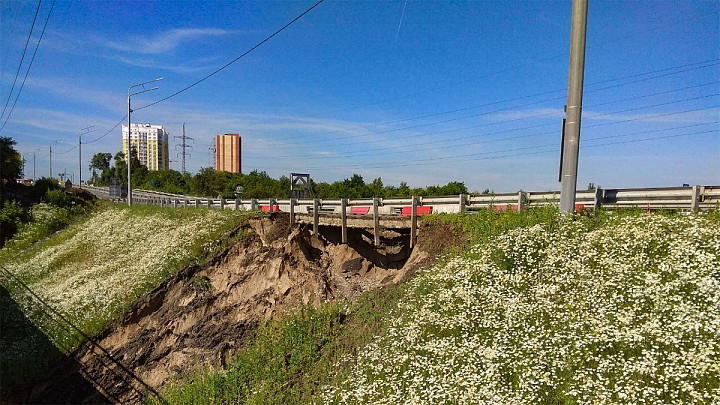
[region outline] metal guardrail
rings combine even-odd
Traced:
[[[134,190],[133,201],[140,204],[152,204],[179,208],[190,207],[276,211],[308,214],[313,213],[316,205],[324,213],[342,214],[342,207],[374,207],[374,200],[377,205],[378,215],[397,215],[398,211],[412,206],[413,197],[393,198],[377,198],[343,199],[327,199],[216,199],[182,195],[146,190]],[[714,208],[720,205],[720,186],[697,186],[681,187],[581,190],[576,192],[576,204],[584,209],[593,209],[601,207],[608,209],[636,207],[652,209],[680,209],[695,212]],[[560,196],[559,191],[536,192],[521,191],[514,193],[474,195],[434,196],[415,197],[417,207],[430,207],[433,213],[454,213],[494,207],[499,210],[510,209],[520,211],[528,207],[544,205],[558,205]],[[106,192],[107,188],[85,186],[89,189]]]

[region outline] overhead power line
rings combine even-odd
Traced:
[[[522,67],[529,66],[548,61],[561,57],[567,57],[567,53],[563,52],[552,55],[532,60],[524,63],[518,64],[452,83],[409,93],[400,96],[383,99],[368,103],[357,104],[347,108],[343,108],[331,111],[333,113],[348,111],[357,109],[363,107],[378,105],[411,97],[423,94],[435,92],[441,90],[458,86],[466,83],[483,79],[504,73],[516,70]],[[622,39],[624,39],[631,35],[635,35],[648,32],[655,31],[694,20],[717,15],[716,11],[708,13],[690,17],[679,20],[673,22],[642,30],[628,32],[620,34]],[[587,46],[587,49],[602,47],[609,44],[615,44],[618,38],[613,38]]]
[[[4,122],[0,128],[0,132],[4,129],[15,107],[23,89],[27,78],[36,56],[45,31],[51,16],[52,12],[54,8],[55,0],[53,0],[44,25],[34,51],[31,59],[28,66],[24,77],[21,85],[16,95],[15,99],[11,108],[6,117]]]
[[[427,151],[428,150],[447,149],[491,143],[503,141],[547,135],[557,134],[557,130],[547,132],[527,134],[494,139],[489,139],[454,145],[437,146],[415,150],[383,153],[372,153],[373,156],[378,155],[397,153],[407,153]],[[654,119],[689,113],[714,109],[720,107],[720,105],[716,105],[708,108],[702,108],[679,111],[625,119],[585,126],[586,129],[595,127],[611,125],[650,119]],[[471,135],[463,138],[476,138],[481,135],[494,135],[503,133],[514,132],[524,129],[538,127],[538,125],[489,133]],[[718,123],[718,121],[689,125],[672,129],[687,128]],[[426,142],[426,144],[435,143],[444,143],[445,141]],[[667,129],[658,129],[660,130],[647,131],[647,133],[666,130]],[[334,156],[330,156],[323,159],[334,159]],[[359,156],[343,156],[343,158],[354,157]],[[299,157],[295,156],[292,158],[296,159]],[[252,158],[248,158],[245,160],[252,160]],[[301,158],[305,160],[311,158]],[[557,125],[556,122],[551,124]],[[542,127],[548,124],[543,124]],[[612,135],[607,137],[613,137]]]
[[[135,111],[144,109],[160,103],[176,96],[201,83],[225,69],[250,53],[271,39],[303,17],[323,2],[325,0],[319,0],[314,4],[299,15],[283,26],[249,49],[229,62],[209,74],[189,85],[163,98],[141,107],[135,109]]]
[[[396,128],[380,131],[370,131],[360,134],[356,133],[319,139],[304,140],[302,144],[310,144],[354,138],[365,135],[375,135],[406,130],[458,121],[469,118],[474,118],[491,114],[539,104],[543,102],[557,101],[565,98],[565,95],[547,99],[539,101],[512,106],[499,109],[436,121],[398,128]],[[717,58],[714,63],[706,64],[701,66],[669,73],[607,86],[599,88],[588,90],[584,93],[589,93],[606,90],[637,83],[643,81],[652,80],[712,66],[720,65]],[[276,149],[293,149],[298,146],[294,144],[285,146],[280,145],[275,146]],[[424,118],[424,116],[419,117],[408,118],[391,122],[394,123],[406,121],[411,121],[415,119]],[[547,113],[525,118],[535,118],[555,114],[553,113]],[[359,128],[352,128],[333,131],[336,132],[349,132]],[[496,123],[479,125],[498,125]],[[624,80],[626,77],[615,79],[616,80]],[[253,149],[252,144],[246,149]],[[308,136],[314,136],[319,134],[305,135]],[[479,126],[472,126],[471,128],[476,128]],[[396,139],[403,139],[403,137],[395,138]],[[277,139],[273,137],[273,142]],[[444,131],[451,132],[456,130]]]
[[[42,0],[39,0],[38,3],[30,30],[28,34],[24,49],[12,84],[10,92],[9,92],[2,112],[0,115],[0,121],[4,116],[6,111],[20,73],[31,37],[37,18]]]
[[[333,159],[343,157],[361,156],[366,155],[387,154],[376,152],[391,149],[390,154],[400,153],[415,152],[420,150],[405,150],[406,149],[424,145],[441,143],[445,144],[454,141],[474,138],[488,134],[472,134],[464,136],[442,139],[426,142],[414,142],[410,145],[389,146],[374,148],[364,148],[360,150],[336,156],[309,156],[287,155],[274,156],[278,158],[323,159]],[[429,133],[424,133],[419,135],[413,134],[396,137],[392,140],[399,140],[407,138],[412,138],[423,137],[451,132],[457,132],[465,130],[510,123],[511,122],[529,120],[527,119],[547,117],[559,113],[553,111],[550,112],[524,117],[498,121],[492,123],[476,125],[475,126]],[[720,83],[720,82],[715,82],[694,86],[688,86],[683,88],[671,90],[617,100],[586,106],[590,108],[610,104],[612,104],[644,98],[690,89],[702,87]],[[490,133],[491,134],[497,134],[535,128],[544,126],[557,125],[556,121],[551,123],[539,124],[530,126]],[[629,111],[623,110],[599,114],[590,114],[585,116],[585,119],[595,118]],[[648,106],[634,108],[632,110],[648,108],[687,101],[687,99]],[[333,146],[346,146],[358,143],[356,142]],[[709,96],[704,96],[696,99],[711,97]],[[428,148],[421,150],[436,149],[434,148]],[[504,140],[516,138],[515,136]]]
[[[127,119],[127,114],[122,118],[109,130],[102,135],[97,138],[93,140],[84,142],[84,144],[88,144],[96,142],[102,139],[111,133]]]
[[[7,44],[6,51],[3,52],[2,63],[2,70],[0,74],[0,86],[3,82],[5,73],[9,57],[12,40],[14,36],[17,21],[19,20],[18,15],[18,9],[20,5],[20,0],[15,0],[15,6],[12,12],[11,25],[8,38]],[[5,39],[3,35],[3,40]]]
[[[285,136],[273,138],[276,140],[286,140],[337,133],[388,125],[409,121],[454,113],[516,101],[561,92],[567,91],[566,87],[553,90],[545,91],[533,94],[495,101],[432,113],[399,119],[335,130],[307,135],[306,134]],[[666,72],[670,70],[685,69],[653,77],[640,79],[635,81],[589,90],[594,92],[660,78],[714,66],[720,65],[720,59],[715,58],[698,62],[677,66],[636,74],[615,78],[602,80],[588,84],[586,88],[600,84]],[[564,98],[565,96],[558,97],[542,101],[551,101]],[[540,102],[533,102],[522,106],[533,105]],[[510,108],[517,108],[517,105]]]
[[[532,155],[540,153],[558,152],[557,142],[546,144],[478,153],[467,154],[443,157],[438,157],[406,160],[388,163],[384,163],[365,165],[343,166],[343,169],[362,169],[379,168],[402,167],[427,165],[430,162],[444,161],[441,163],[452,163],[466,161],[493,159],[509,157]],[[586,148],[638,142],[663,139],[684,137],[688,136],[713,133],[720,133],[720,129],[714,129],[683,134],[675,134],[671,135],[636,139],[635,140],[611,142],[591,145],[581,145],[581,149]],[[512,152],[542,148],[553,147],[554,149],[542,151],[499,156],[478,156],[490,154]],[[306,167],[305,170],[319,170],[326,167]],[[614,135],[612,136],[597,137],[592,139],[604,139],[618,136]],[[272,169],[278,169],[278,167],[265,168],[263,167],[257,167],[257,169],[267,170]],[[623,134],[623,136],[630,136],[640,134],[640,133]]]
[[[146,105],[134,109],[135,112],[155,105],[174,97],[188,90],[201,83],[225,69],[250,53],[267,42],[271,39],[303,17],[323,2],[325,0],[319,0],[314,4],[282,27],[277,30],[249,49],[229,62],[207,75],[187,86],[163,98]],[[126,114],[116,125],[100,137],[85,143],[93,143],[105,137],[117,128],[127,118]]]

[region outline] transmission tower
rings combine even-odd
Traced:
[[[180,146],[181,151],[176,154],[176,156],[181,157],[181,171],[186,174],[186,159],[192,156],[187,149],[192,150],[193,146],[188,144],[187,141],[192,141],[194,145],[194,139],[186,136],[185,127],[185,123],[183,123],[183,129],[182,136],[175,136],[174,139],[180,139],[182,143],[174,145],[176,149]]]
[[[209,148],[209,159],[210,167],[214,167],[217,171],[216,162],[216,154],[217,152],[216,139],[217,138],[213,137]]]

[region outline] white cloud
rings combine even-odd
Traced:
[[[185,43],[207,37],[216,37],[230,34],[232,31],[216,28],[178,28],[163,32],[151,37],[143,37],[139,36],[127,38],[122,41],[108,40],[104,42],[105,46],[118,51],[135,54],[139,53],[148,54],[162,54],[174,50]]]

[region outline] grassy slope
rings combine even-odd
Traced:
[[[718,339],[711,323],[718,318],[717,294],[690,307],[673,305],[688,299],[718,280],[717,232],[720,214],[714,212],[698,221],[671,215],[645,218],[640,211],[608,214],[601,212],[560,225],[556,209],[541,207],[521,214],[481,212],[477,215],[445,215],[436,219],[450,223],[470,234],[475,246],[464,251],[450,252],[412,282],[390,289],[365,293],[358,303],[331,303],[319,308],[307,308],[261,326],[251,344],[224,370],[208,370],[178,383],[165,394],[169,403],[310,403],[327,402],[372,403],[377,402],[406,403],[410,397],[421,403],[519,402],[580,403],[599,398],[604,402],[646,397],[664,402],[676,398],[699,401],[718,389]],[[661,302],[668,308],[647,310],[663,287],[631,282],[652,276],[659,266],[685,282],[676,290],[667,290]],[[701,324],[698,335],[678,321],[672,328],[647,333],[664,311],[692,318]],[[704,359],[682,358],[685,347],[674,349],[659,345],[664,335],[711,348],[697,354]],[[622,341],[625,328],[615,328],[614,345],[600,337],[630,310],[637,312],[637,323],[627,327],[634,340]],[[699,232],[682,238],[681,246],[694,247],[698,253],[683,263],[683,249],[668,243],[687,232]],[[594,237],[583,246],[588,252],[585,268],[573,260],[588,233]],[[679,386],[691,371],[698,382],[682,393]],[[684,279],[681,274],[687,269],[706,270]],[[591,260],[596,250],[607,261],[600,265]],[[652,358],[645,356],[659,347],[667,350]],[[645,369],[645,361],[654,361],[652,369]],[[557,258],[543,262],[551,251]],[[583,268],[576,277],[563,278]],[[673,271],[676,258],[682,264]],[[613,299],[622,290],[622,300]],[[575,346],[583,348],[569,355]],[[660,380],[660,388],[650,384]]]
[[[59,222],[51,217],[30,225],[0,252],[1,264],[18,277],[37,294],[66,317],[87,335],[97,333],[141,294],[153,288],[163,279],[184,266],[208,256],[219,248],[219,243],[227,243],[222,235],[239,224],[247,214],[232,211],[188,210],[165,209],[152,206],[136,206],[131,209],[118,205],[106,204],[87,216],[74,222],[66,228],[43,240],[44,235],[56,229]],[[81,335],[58,322],[16,282],[3,275],[3,303],[2,336],[0,340],[0,367],[3,395],[15,385],[41,374],[53,360],[77,346],[84,339]]]
[[[637,214],[601,216],[514,230],[488,240],[423,273],[413,280],[390,320],[390,328],[360,352],[346,378],[327,387],[323,397],[326,403],[593,403],[710,403],[720,395],[720,288],[720,216],[718,214],[687,217]]]
[[[355,357],[364,346],[386,331],[390,314],[395,310],[399,300],[408,293],[406,284],[390,288],[365,292],[357,302],[329,303],[319,308],[304,308],[261,326],[252,342],[225,370],[208,370],[178,382],[166,393],[165,399],[170,403],[308,403],[316,401],[325,385],[339,382],[348,377],[351,371],[346,360]],[[473,215],[456,215],[436,216],[435,220],[449,223],[470,234],[473,241],[482,241],[510,229],[542,223],[549,227],[558,222],[557,210],[550,208],[539,208],[519,214],[510,212],[498,213],[488,211]]]

